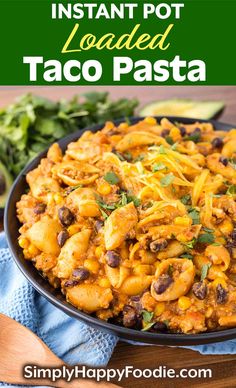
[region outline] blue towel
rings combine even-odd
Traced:
[[[5,238],[4,233],[0,233],[0,312],[16,320],[30,329],[38,335],[48,346],[53,352],[67,363],[71,365],[80,364],[84,364],[96,367],[101,366],[105,366],[108,362],[118,340],[116,336],[104,333],[92,328],[85,324],[68,316],[58,309],[37,293],[31,285],[20,272],[10,255]],[[236,354],[236,339],[215,344],[211,344],[189,347],[189,349],[196,350],[203,354]]]

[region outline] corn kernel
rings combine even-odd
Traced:
[[[173,127],[170,131],[170,135],[169,133],[170,136],[173,140],[175,142],[181,139],[181,135],[180,131],[177,127]]]
[[[98,273],[100,266],[98,261],[93,259],[86,259],[84,262],[84,267],[90,271],[90,272],[95,274]]]
[[[28,248],[29,247],[29,243],[30,244],[28,239],[23,237],[20,237],[19,240],[19,246],[24,249]]]
[[[184,226],[189,227],[187,226],[191,226],[192,222],[192,219],[188,217],[184,216],[185,217],[176,217],[174,221],[175,225]]]
[[[104,288],[109,288],[111,284],[110,285],[110,281],[106,278],[105,277],[100,279],[99,280],[99,285]]]
[[[190,298],[183,296],[179,298],[178,303],[178,307],[183,310],[184,310],[188,309],[191,305],[191,301]]]
[[[223,288],[227,288],[227,284],[225,280],[226,279],[224,279],[220,277],[216,278],[212,283],[212,284],[215,288],[216,287],[220,284]]]
[[[156,119],[153,117],[146,117],[144,120],[144,122],[150,125],[156,125],[157,123]]]
[[[100,184],[97,190],[99,193],[99,194],[103,195],[107,195],[111,193],[111,187],[109,183],[105,182],[101,184]]]
[[[55,193],[57,194],[54,194],[54,200],[56,204],[61,204],[63,202],[63,198],[59,193]]]
[[[28,252],[31,256],[35,256],[39,254],[39,251],[37,247],[32,244],[30,244],[28,248]]]
[[[157,302],[155,308],[155,316],[160,316],[165,310],[165,303],[163,302]]]
[[[127,129],[129,125],[127,124],[129,123],[124,122],[120,124],[119,127],[119,128],[123,130],[123,129]]]
[[[104,247],[102,246],[97,246],[95,250],[95,255],[97,259],[100,259],[104,252]]]
[[[69,226],[67,230],[70,236],[72,236],[77,233],[81,230],[81,226],[79,225],[75,225],[77,224]]]

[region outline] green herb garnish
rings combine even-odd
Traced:
[[[134,163],[144,160],[145,156],[144,158],[144,155],[140,154],[140,155],[136,157],[133,161]]]
[[[137,100],[121,99],[112,102],[106,93],[91,92],[84,95],[82,100],[77,96],[68,101],[64,100],[54,102],[42,97],[35,96],[31,94],[27,94],[17,99],[15,103],[9,105],[0,111],[0,161],[9,168],[8,170],[15,178],[29,161],[51,144],[71,133],[92,125],[107,121],[111,121],[123,117],[131,117],[134,113],[134,109],[138,104]]]
[[[163,145],[160,145],[159,148],[159,154],[166,154],[166,153],[165,149]]]
[[[215,239],[214,235],[211,233],[204,233],[206,234],[201,234],[198,238],[198,242],[202,244],[210,244],[214,243]]]
[[[184,137],[184,140],[191,141],[195,142],[196,143],[200,141],[201,137],[201,133],[200,132],[197,132],[193,133],[189,135]]]
[[[111,171],[112,172],[107,172],[104,177],[104,178],[109,184],[114,185],[118,184],[120,182],[120,178],[115,174],[117,173],[115,173]]]
[[[162,170],[167,169],[166,165],[160,162],[161,163],[156,163],[153,167],[152,171],[155,172],[161,171]]]
[[[202,281],[207,277],[208,273],[209,270],[212,264],[210,263],[206,264],[204,264],[201,269],[201,281]]]
[[[174,143],[174,141],[171,136],[167,136],[165,139],[166,141],[169,145],[173,145]]]
[[[203,230],[208,233],[214,233],[214,230],[206,227],[203,227]]]
[[[193,255],[186,253],[183,254],[179,257],[184,258],[191,260],[193,260]]]
[[[167,187],[171,184],[172,184],[175,178],[174,175],[170,174],[166,175],[165,177],[161,178],[160,183],[162,187]]]
[[[195,237],[194,239],[193,239],[190,241],[184,244],[186,248],[187,247],[189,249],[193,249],[197,241]]]
[[[236,195],[236,185],[233,185],[229,186],[229,187],[226,193],[228,195],[232,195],[230,196]]]
[[[190,205],[191,203],[191,195],[187,194],[188,195],[184,195],[184,196],[180,198],[180,201],[185,205]]]
[[[143,327],[142,331],[146,331],[150,329],[150,328],[156,323],[152,321],[154,316],[154,313],[152,312],[148,312],[147,310],[143,310],[142,313],[142,317],[144,324],[144,329]]]
[[[197,209],[193,208],[191,208],[188,210],[188,214],[191,219],[192,219],[193,223],[193,225],[199,225],[200,223],[200,213]]]

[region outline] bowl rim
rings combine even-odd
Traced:
[[[9,248],[15,262],[22,273],[39,294],[45,297],[48,301],[68,315],[76,319],[81,320],[91,326],[103,331],[116,335],[121,338],[129,339],[138,342],[154,344],[170,345],[174,346],[179,345],[185,346],[224,341],[228,339],[236,338],[236,328],[224,329],[216,331],[199,333],[199,334],[154,333],[141,331],[127,328],[110,323],[102,320],[77,309],[65,300],[61,300],[54,295],[39,283],[25,265],[21,262],[16,249],[17,241],[11,238],[11,224],[9,214],[13,205],[15,210],[16,201],[13,204],[13,197],[18,188],[20,182],[27,173],[38,165],[40,160],[45,156],[50,146],[48,146],[45,150],[35,157],[20,173],[14,182],[9,194],[4,214],[4,228]],[[212,123],[215,128],[227,131],[233,129],[233,125],[213,120],[208,120],[189,118],[174,116],[154,116],[159,122],[162,118],[166,118],[171,121],[182,122],[183,124],[202,123]],[[69,143],[81,137],[84,132],[88,130],[96,132],[104,127],[104,123],[81,129],[57,141],[64,149]],[[143,117],[134,116],[128,119],[132,125],[145,118]],[[113,121],[116,126],[126,119],[120,119]],[[24,193],[22,192],[19,195],[19,197]],[[37,275],[41,278],[40,274]]]

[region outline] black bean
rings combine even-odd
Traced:
[[[74,216],[72,212],[66,207],[64,206],[58,210],[58,214],[59,218],[60,221],[63,226],[70,226],[74,220]]]
[[[153,285],[155,292],[159,295],[165,292],[173,282],[173,278],[167,274],[162,274],[159,278]]]
[[[164,331],[167,331],[167,327],[165,323],[163,322],[156,322],[154,326],[151,328],[155,331],[162,332]]]
[[[107,251],[106,255],[106,259],[108,266],[112,267],[110,268],[115,268],[119,267],[120,261],[120,257],[118,253],[114,251]]]
[[[64,286],[67,287],[73,287],[79,284],[79,281],[77,280],[69,280],[65,282]]]
[[[34,213],[37,215],[42,214],[45,212],[46,208],[46,204],[40,203],[36,205],[34,209]]]
[[[0,195],[3,195],[5,193],[6,189],[6,180],[4,176],[1,172],[0,170]]]
[[[217,137],[218,138],[214,138],[211,143],[214,148],[219,148],[223,146],[223,141],[222,139]]]
[[[79,280],[87,280],[89,278],[90,274],[89,270],[85,269],[87,268],[81,267],[79,268],[78,268],[74,270],[73,271],[72,276],[77,278]]]
[[[94,227],[95,225],[95,229],[98,233],[100,229],[104,226],[104,222],[99,220],[96,221]]]
[[[166,248],[168,244],[169,243],[165,240],[156,240],[152,242],[151,242],[149,246],[150,250],[154,253],[158,252]]]
[[[227,166],[228,164],[228,158],[227,158],[223,156],[221,156],[219,160],[224,166]]]
[[[135,310],[132,306],[126,305],[123,309],[123,325],[128,328],[132,328],[133,327],[137,324],[138,318],[137,314]]]
[[[231,235],[232,240],[235,241],[236,241],[236,230],[234,229]]]
[[[204,300],[206,298],[207,294],[207,286],[203,281],[199,281],[201,282],[195,283],[193,285],[192,290],[195,296],[200,300]]]
[[[186,135],[186,131],[185,127],[180,127],[179,129],[182,137]]]
[[[228,297],[228,295],[227,291],[223,288],[221,284],[218,284],[216,288],[216,300],[218,304],[223,304],[227,301]]]
[[[57,238],[58,244],[61,247],[63,247],[65,243],[69,237],[69,234],[67,230],[64,230],[59,233]]]
[[[161,136],[165,138],[165,137],[169,135],[170,131],[169,129],[165,129],[161,132]]]

